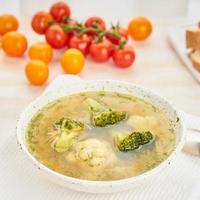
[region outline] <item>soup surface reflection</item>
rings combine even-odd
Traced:
[[[60,98],[55,101],[50,103],[37,112],[30,122],[27,128],[26,141],[29,150],[34,157],[46,166],[55,171],[65,175],[77,178],[91,180],[113,180],[122,179],[138,175],[153,168],[169,156],[175,145],[175,134],[170,119],[162,112],[157,108],[141,99],[131,96],[127,96],[119,93],[103,92],[87,92]],[[142,134],[150,133],[148,140]],[[88,106],[91,102],[93,106]],[[108,114],[112,110],[112,115]],[[124,141],[129,137],[128,141]],[[102,116],[101,111],[104,112]]]

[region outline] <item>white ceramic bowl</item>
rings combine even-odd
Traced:
[[[39,169],[50,179],[59,184],[65,187],[75,190],[94,193],[100,193],[117,192],[129,189],[153,177],[162,170],[170,164],[176,158],[176,154],[180,151],[184,143],[185,133],[185,129],[180,115],[178,111],[170,104],[167,101],[148,90],[132,84],[127,82],[115,81],[111,80],[91,81],[84,81],[76,77],[72,76],[62,76],[50,86],[43,95],[42,95],[29,105],[21,115],[17,127],[17,136],[19,144],[27,156],[35,165]],[[138,176],[120,180],[110,181],[91,181],[78,179],[62,175],[52,170],[45,166],[33,157],[31,153],[28,150],[25,141],[25,131],[28,123],[33,116],[38,110],[40,108],[44,106],[48,103],[62,96],[65,96],[85,91],[98,91],[100,90],[111,91],[118,92],[130,95],[136,96],[145,100],[160,108],[171,120],[174,126],[176,134],[176,144],[174,150],[169,157],[153,169],[146,172]]]

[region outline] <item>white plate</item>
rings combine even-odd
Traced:
[[[175,50],[185,65],[194,77],[200,82],[200,72],[197,71],[193,66],[191,61],[188,56],[188,52],[189,54],[190,50],[186,49],[185,35],[186,29],[190,28],[194,28],[198,26],[195,24],[187,24],[189,25],[185,25],[173,27],[169,29],[169,37],[170,41],[172,44]]]

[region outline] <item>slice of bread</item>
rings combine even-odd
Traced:
[[[195,50],[191,51],[191,53],[189,55],[190,58],[194,67],[199,71],[200,71],[200,48],[199,50]]]
[[[190,29],[186,30],[186,48],[200,49],[200,28],[196,28],[194,29]]]

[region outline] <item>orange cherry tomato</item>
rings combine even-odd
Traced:
[[[129,23],[128,28],[128,32],[131,37],[133,38],[131,39],[138,40],[144,40],[148,38],[152,32],[152,23],[145,17],[138,17],[134,19]]]
[[[36,59],[41,60],[47,63],[51,61],[53,55],[53,51],[51,46],[48,44],[43,42],[39,42],[34,44],[29,48],[29,52],[28,53],[30,58],[32,59]]]
[[[15,57],[19,57],[23,55],[27,48],[27,40],[25,36],[17,32],[13,31],[5,34],[2,39],[2,47],[5,53],[9,56]]]
[[[82,52],[79,50],[72,48],[67,50],[66,50],[63,55],[62,55],[60,60],[62,68],[65,73],[73,74],[77,74],[83,69],[85,62],[85,58]]]
[[[25,72],[26,76],[28,80],[29,80],[31,84],[36,85],[40,85],[44,84],[47,80],[49,75],[49,69],[46,63],[40,60],[32,60],[26,65]]]
[[[3,35],[7,33],[8,32],[12,31],[16,31],[18,29],[19,25],[18,21],[15,16],[7,14],[3,15],[1,15],[0,18],[0,35]]]

